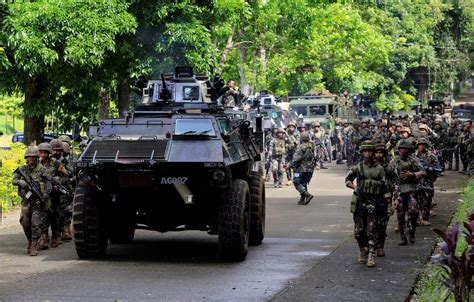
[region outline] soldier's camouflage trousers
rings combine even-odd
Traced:
[[[352,167],[353,165],[357,164],[358,160],[358,154],[356,146],[352,144],[348,144],[347,146],[346,153],[346,162],[348,167]]]
[[[311,180],[313,172],[307,172],[299,173],[295,172],[293,182],[296,189],[300,194],[303,194],[306,190],[307,192],[307,186]]]
[[[53,191],[51,195],[51,201],[49,206],[49,210],[46,215],[43,222],[42,229],[43,233],[48,233],[49,229],[51,226],[52,236],[55,237],[58,235],[59,229],[59,223],[61,214],[60,209],[60,200],[59,194],[57,191]]]
[[[449,149],[447,150],[446,151],[446,159],[448,166],[449,169],[459,170],[459,161],[460,159],[459,154],[459,150],[457,149]],[[454,167],[453,164],[453,160],[454,162]],[[454,156],[454,160],[453,158]]]
[[[272,167],[273,177],[275,184],[281,185],[283,181],[283,175],[285,171],[284,164],[285,166],[285,160],[284,156],[273,156],[272,163]]]
[[[293,150],[289,151],[288,150],[285,161],[288,163],[290,163],[294,155],[295,151]],[[292,169],[291,168],[287,168],[289,169],[286,169],[286,174],[288,181],[293,181],[293,174],[294,174]]]
[[[34,201],[30,202],[29,200],[23,199],[22,204],[20,218],[20,223],[24,231],[25,236],[27,237],[28,241],[36,241],[40,238],[42,230],[43,221],[46,215],[47,211],[47,206],[42,203],[38,204]]]
[[[359,198],[356,209],[353,215],[354,225],[354,236],[358,243],[359,248],[363,248],[368,247],[373,250],[377,247],[381,229],[383,225],[384,215],[386,212],[386,203],[381,195],[370,196],[364,195],[359,195]]]
[[[66,226],[70,226],[72,217],[72,194],[68,193],[67,194],[63,194],[60,198],[59,209],[60,216],[59,217],[59,230],[62,231]]]
[[[383,249],[384,247],[385,241],[387,234],[386,232],[390,216],[387,212],[388,211],[384,211],[381,218],[380,217],[379,223],[378,234],[376,247],[378,248],[376,249]]]
[[[418,212],[417,203],[414,192],[408,192],[406,193],[401,193],[399,197],[399,204],[397,208],[397,216],[400,234],[401,238],[405,239],[407,235],[407,229],[410,234],[415,234],[418,216]]]
[[[418,189],[417,192],[416,196],[417,198],[418,206],[422,213],[422,218],[427,221],[429,220],[432,201],[434,195],[434,191],[430,189]]]

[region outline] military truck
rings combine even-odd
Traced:
[[[152,80],[142,85],[143,103],[125,118],[102,120],[90,130],[90,140],[76,163],[78,183],[74,200],[73,222],[76,251],[80,258],[92,258],[104,256],[109,243],[132,243],[136,228],[162,232],[192,230],[205,231],[218,237],[218,252],[223,260],[240,261],[245,259],[249,245],[257,245],[263,242],[265,230],[265,193],[262,164],[264,139],[261,118],[257,118],[254,128],[247,119],[230,118],[218,103],[221,81],[209,81],[206,77],[194,75],[191,68],[177,67],[174,75],[163,75],[161,80]]]

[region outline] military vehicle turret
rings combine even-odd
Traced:
[[[261,118],[257,118],[255,126],[251,126],[249,120],[234,118],[230,119],[218,102],[221,81],[210,81],[205,76],[194,75],[190,67],[177,67],[174,75],[163,75],[159,81],[152,80],[141,84],[143,103],[125,118],[103,120],[90,129],[90,140],[76,163],[78,182],[74,200],[73,224],[76,251],[80,258],[94,258],[104,256],[108,243],[128,243],[133,241],[135,229],[145,229],[161,232],[191,230],[205,231],[212,235],[218,235],[218,248],[220,257],[225,260],[240,261],[245,259],[249,245],[261,245],[265,230],[265,192],[262,168],[263,136]]]

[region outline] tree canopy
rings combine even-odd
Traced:
[[[426,99],[437,93],[450,92],[469,75],[474,41],[474,10],[471,0],[332,1],[310,0],[159,0],[100,0],[96,1],[40,0],[0,3],[0,92],[9,94],[18,93],[24,95],[25,132],[33,129],[27,140],[38,139],[45,123],[44,116],[54,113],[63,117],[62,130],[69,130],[74,120],[86,123],[93,121],[110,114],[109,103],[115,103],[119,114],[130,108],[130,85],[141,73],[153,78],[164,72],[171,72],[176,65],[193,65],[196,71],[209,74],[220,73],[225,79],[235,78],[247,95],[265,88],[279,95],[298,95],[312,89],[326,89],[337,94],[346,89],[353,93],[365,93],[375,98],[378,109],[393,111],[405,107],[414,99]]]

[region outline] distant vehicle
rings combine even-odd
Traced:
[[[12,142],[17,143],[15,142],[19,142],[23,143],[24,141],[24,133],[22,132],[18,132],[12,135]],[[59,134],[44,134],[43,137],[43,142],[48,142],[48,143],[52,140],[59,137]]]
[[[289,109],[293,112],[298,116],[303,118],[303,122],[306,127],[311,127],[312,122],[320,122],[322,127],[326,128],[328,127],[327,123],[328,121],[327,117],[329,114],[333,115],[335,109],[337,96],[333,95],[323,96],[311,96],[289,97],[290,102]]]
[[[375,121],[378,117],[378,113],[376,109],[374,108],[365,108],[357,110],[357,114],[358,118],[362,120],[367,120],[367,118],[371,122]]]
[[[471,110],[467,109],[463,109],[455,108],[452,112],[452,119],[457,119],[463,122],[470,120],[472,120],[472,114]]]
[[[276,106],[277,104],[277,98],[273,95],[269,94],[268,91],[264,90],[259,93],[260,94],[256,97],[257,103],[261,106],[270,106],[268,105]]]

